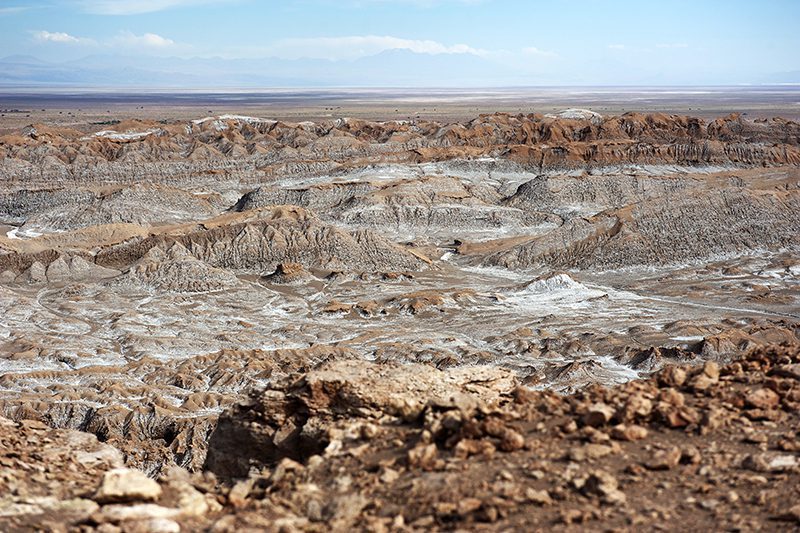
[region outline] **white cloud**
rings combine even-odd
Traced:
[[[672,49],[689,48],[689,45],[685,43],[662,43],[656,45],[657,48],[666,49]]]
[[[622,50],[626,49],[626,46],[622,44],[610,44],[607,46],[609,49],[616,50]]]
[[[62,32],[52,32],[41,30],[43,31],[33,31],[32,34],[35,40],[45,43],[74,44],[95,44],[95,41],[91,39],[78,37]]]
[[[558,55],[554,52],[540,49],[536,47],[526,47],[521,50],[526,55],[532,56],[547,57],[555,57]]]
[[[5,15],[17,13],[25,11],[31,9],[30,7],[18,6],[12,6],[10,7],[0,7],[0,16]]]
[[[174,46],[176,42],[170,39],[153,33],[146,33],[142,35],[137,35],[129,31],[121,32],[121,33],[113,39],[113,44],[131,47],[166,48]]]
[[[284,39],[267,48],[264,53],[287,59],[310,58],[339,60],[344,59],[353,59],[376,54],[389,50],[407,50],[422,54],[469,54],[479,56],[487,55],[487,51],[471,47],[465,44],[446,45],[432,40],[416,40],[406,39],[390,36],[355,36]]]
[[[132,15],[156,12],[174,8],[205,4],[222,3],[227,2],[232,0],[78,0],[84,11],[95,14],[108,15]]]

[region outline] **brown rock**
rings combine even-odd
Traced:
[[[176,522],[167,518],[153,518],[149,519],[133,521],[124,523],[124,531],[127,533],[179,533],[181,529],[180,525]]]
[[[232,487],[228,495],[228,500],[233,507],[237,508],[244,507],[246,504],[248,495],[252,489],[255,480],[252,477],[238,482]]]
[[[742,461],[742,467],[751,470],[758,472],[779,472],[790,471],[796,468],[800,462],[794,455],[783,455],[762,453],[749,455]]]
[[[633,441],[645,439],[647,437],[648,433],[647,429],[638,425],[633,425],[619,424],[621,425],[614,426],[611,431],[611,437],[617,440],[626,441]]]
[[[700,414],[695,410],[685,406],[676,406],[662,401],[657,407],[657,411],[663,421],[668,427],[675,428],[685,427],[691,424],[700,422]]]
[[[714,407],[711,407],[703,413],[701,423],[705,431],[712,431],[720,427],[724,424],[727,417],[726,411],[722,409]]]
[[[590,459],[597,459],[608,455],[614,453],[614,447],[602,444],[589,443],[582,446],[571,449],[568,454],[569,458],[574,461],[581,462]]]
[[[488,434],[501,440],[499,448],[504,451],[513,451],[523,448],[525,444],[525,439],[520,433],[506,425],[499,419],[491,418],[484,423],[484,431]]]
[[[547,490],[536,490],[532,488],[527,488],[525,491],[525,496],[527,500],[538,505],[543,505],[541,506],[550,505],[553,503],[551,496]]]
[[[145,501],[154,501],[160,497],[162,490],[157,482],[149,478],[141,471],[125,468],[118,468],[106,472],[101,483],[94,496],[95,500],[102,503]]]
[[[747,393],[744,399],[747,406],[751,408],[768,410],[776,407],[780,401],[780,397],[772,390],[765,388],[758,388]]]
[[[652,458],[645,463],[646,468],[653,470],[668,470],[678,465],[682,455],[681,449],[677,447],[673,447],[668,449],[656,451]]]
[[[588,407],[582,418],[583,424],[593,427],[598,427],[607,424],[614,415],[614,409],[610,406],[604,403],[595,403]]]
[[[92,519],[97,522],[107,522],[118,523],[139,520],[162,519],[171,519],[180,515],[180,510],[166,507],[151,503],[138,503],[133,505],[113,504],[107,505],[102,507],[99,512],[94,515]]]
[[[457,507],[457,513],[462,516],[469,514],[476,511],[481,507],[482,503],[480,499],[474,498],[465,498],[460,500]]]
[[[581,489],[584,494],[600,496],[605,502],[613,504],[621,504],[626,502],[626,495],[618,489],[618,481],[614,476],[607,472],[600,470],[592,472],[585,481],[583,481]]]
[[[350,312],[353,307],[353,304],[347,304],[340,302],[336,300],[332,300],[321,310],[326,313],[346,313]]]
[[[635,394],[628,399],[623,410],[623,417],[627,420],[632,420],[638,418],[645,418],[649,416],[653,409],[653,401],[641,394]]]
[[[455,456],[463,459],[473,455],[482,455],[488,457],[492,456],[496,451],[496,447],[489,440],[467,439],[461,439],[456,445],[454,449]]]
[[[719,366],[716,362],[710,361],[706,361],[701,371],[689,380],[688,385],[693,389],[697,391],[703,391],[707,390],[719,382]]]
[[[701,452],[694,446],[690,446],[683,449],[681,453],[681,457],[680,462],[686,464],[697,464],[701,462],[702,456]]]
[[[408,461],[410,466],[428,470],[434,468],[437,457],[437,448],[435,444],[420,444],[408,451]]]
[[[657,376],[660,384],[669,387],[679,387],[683,385],[687,378],[686,371],[682,368],[671,364],[660,371]]]

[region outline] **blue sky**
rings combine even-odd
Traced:
[[[457,70],[465,57],[515,73],[514,81],[533,85],[558,84],[729,84],[783,81],[783,73],[800,71],[800,0],[651,0],[269,0],[0,0],[0,55],[31,55],[46,61],[63,62],[96,55],[127,57],[212,57],[250,59],[273,57],[288,59],[309,58],[348,61],[396,49],[437,56]],[[491,78],[485,84],[498,85]]]

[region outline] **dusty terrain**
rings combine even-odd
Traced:
[[[6,129],[0,140],[0,404],[1,528],[162,530],[191,529],[344,530],[658,528],[685,519],[685,528],[782,529],[797,527],[800,283],[800,125],[789,119],[732,114],[713,118],[661,113],[605,114],[571,108],[553,113],[491,113],[457,121],[344,118],[296,122],[234,114],[155,120],[139,118],[104,124],[41,122]]]
[[[203,115],[240,114],[293,122],[322,121],[345,117],[373,120],[436,120],[444,122],[467,121],[480,114],[500,112],[517,113],[555,113],[568,108],[588,108],[606,115],[617,115],[629,112],[653,112],[696,116],[709,121],[736,112],[753,119],[779,116],[796,121],[800,119],[800,87],[793,85],[760,86],[666,87],[559,87],[475,89],[468,90],[433,88],[380,89],[375,88],[239,90],[174,92],[168,91],[87,89],[78,87],[61,89],[7,88],[0,89],[0,134],[10,132],[36,122],[41,122],[90,130],[94,126],[133,119],[160,121],[188,121]]]

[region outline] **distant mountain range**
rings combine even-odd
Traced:
[[[198,88],[215,87],[314,87],[347,86],[353,87],[404,86],[497,86],[536,82],[508,68],[471,54],[422,54],[404,50],[389,50],[379,54],[349,61],[336,61],[316,59],[302,59],[290,60],[275,58],[254,59],[126,57],[107,55],[88,56],[79,60],[60,63],[46,62],[31,56],[11,56],[0,59],[0,86],[33,86],[62,87],[75,86]]]

